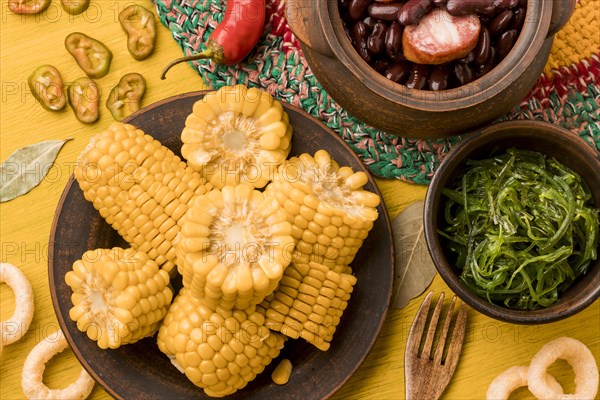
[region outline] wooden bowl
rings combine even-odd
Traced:
[[[524,98],[540,76],[547,61],[553,42],[553,35],[568,21],[574,10],[575,0],[528,0],[526,22],[516,43],[506,58],[489,73],[467,85],[454,89],[436,92],[411,89],[393,82],[378,73],[362,59],[353,47],[345,32],[338,10],[338,0],[287,0],[286,5],[286,16],[291,29],[300,41],[309,66],[319,82],[332,98],[356,118],[384,131],[405,137],[424,138],[446,137],[463,132],[490,122],[509,111]]]
[[[481,159],[489,157],[491,152],[512,147],[540,152],[550,158],[554,158],[579,174],[591,190],[595,207],[600,209],[600,162],[597,155],[590,145],[576,135],[564,129],[547,123],[534,121],[511,121],[490,126],[479,131],[468,137],[445,158],[432,180],[426,196],[424,216],[424,227],[427,244],[438,272],[449,287],[465,302],[478,311],[492,318],[512,323],[525,324],[541,324],[560,320],[575,314],[592,304],[600,295],[600,260],[592,261],[586,274],[580,277],[561,295],[556,303],[544,309],[529,311],[515,310],[492,304],[469,290],[459,278],[460,271],[451,262],[455,257],[445,247],[443,237],[437,232],[444,222],[444,212],[442,190],[451,184],[468,159]]]
[[[111,396],[118,399],[208,399],[203,390],[195,386],[171,364],[167,357],[158,350],[155,337],[144,339],[134,344],[122,346],[114,350],[102,350],[81,331],[69,317],[71,289],[65,282],[64,276],[85,251],[98,248],[130,247],[104,220],[86,199],[72,176],[58,205],[51,231],[49,247],[49,274],[51,296],[59,324],[80,363]],[[277,399],[302,400],[327,398],[343,385],[357,369],[372,347],[385,319],[392,290],[394,261],[391,226],[383,201],[378,208],[379,216],[352,264],[357,283],[328,351],[323,352],[303,340],[288,340],[279,358],[271,363],[266,370],[244,388],[226,398],[230,399]],[[195,102],[202,98],[205,92],[195,92],[166,99],[140,110],[126,121],[142,129],[179,155],[181,147],[180,134]],[[284,108],[294,129],[292,140],[292,155],[308,152],[312,154],[318,149],[325,148],[337,162],[368,173],[367,169],[347,144],[320,122],[299,109],[284,103]],[[281,358],[289,358],[293,365],[293,372],[288,384],[280,386],[273,383],[270,374]],[[366,190],[381,195],[371,175]],[[182,286],[179,279],[173,283],[177,290]]]

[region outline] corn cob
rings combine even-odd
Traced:
[[[181,227],[180,219],[187,210],[188,204],[194,196],[207,192],[204,181],[198,173],[187,167],[183,161],[167,148],[134,126],[115,122],[104,132],[94,137],[79,158],[75,172],[75,176],[85,196],[116,231],[133,247],[147,254],[168,272],[175,268],[175,250],[172,244]]]
[[[323,265],[312,262],[308,264],[291,263],[286,270],[278,288],[258,308],[263,308],[266,316],[266,324],[269,328],[292,338],[301,337],[321,350],[325,351],[329,349],[332,338],[355,285],[357,279],[352,275],[335,272]]]
[[[276,288],[285,268],[291,262],[291,254],[295,244],[291,235],[291,226],[284,210],[280,209],[274,200],[245,184],[234,186],[225,186],[222,190],[214,189],[205,195],[197,196],[182,220],[182,228],[176,246],[178,261],[178,269],[183,278],[183,285],[189,289],[191,294],[203,299],[204,304],[213,309],[220,307],[224,309],[243,309],[259,303]]]
[[[75,261],[72,270],[65,275],[65,280],[73,292],[71,298],[73,305],[69,313],[71,319],[76,322],[79,330],[86,333],[90,339],[96,341],[100,349],[117,348],[122,345],[132,343],[156,333],[160,323],[166,314],[174,293],[169,286],[170,280],[169,275],[165,270],[160,270],[156,262],[150,260],[146,254],[130,248],[125,250],[117,247],[112,249],[103,249],[87,251],[80,260]]]
[[[337,272],[351,273],[349,265],[371,229],[378,216],[376,208],[380,202],[379,196],[361,188],[369,181],[365,172],[355,172],[349,167],[340,167],[325,150],[319,150],[312,156],[305,154],[290,159],[283,164],[265,190],[265,194],[276,198],[281,207],[285,209],[292,224],[292,236],[298,241],[292,260],[297,263],[303,264],[314,262],[325,265]]]
[[[183,288],[175,299],[158,333],[157,341],[159,349],[171,359],[172,363],[196,385],[204,389],[205,393],[212,397],[221,397],[232,393],[242,388],[266,367],[278,355],[285,341],[285,336],[272,332],[264,326],[264,317],[255,310],[255,306],[245,310],[234,310],[226,311],[219,308],[215,311],[203,304],[202,300],[190,295],[187,289]]]
[[[248,89],[240,84],[233,87],[224,87],[217,91],[207,95],[193,106],[193,112],[187,118],[181,135],[183,156],[191,166],[202,173],[203,177],[216,188],[247,182],[256,188],[263,188],[271,179],[276,169],[288,156],[291,146],[292,127],[289,123],[289,118],[282,105],[269,94],[254,88]]]

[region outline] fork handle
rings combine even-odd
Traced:
[[[443,374],[443,372],[437,375],[431,373],[431,362],[430,358],[420,359],[405,360],[405,396],[406,400],[438,400],[441,396],[450,380],[450,377]]]

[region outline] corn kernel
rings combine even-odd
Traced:
[[[156,239],[149,247],[155,247],[153,252],[148,247],[149,242],[156,238],[158,234],[147,225],[148,220],[153,221],[160,219],[167,224],[154,226],[166,233],[168,226],[177,225],[178,220],[188,207],[186,203],[177,198],[176,192],[185,192],[178,187],[185,185],[188,189],[185,193],[200,194],[207,190],[199,174],[192,171],[172,152],[148,135],[130,125],[115,122],[104,132],[96,136],[85,151],[80,155],[75,172],[75,176],[86,198],[91,201],[96,209],[101,210],[101,214],[130,244],[151,254],[156,261],[163,263],[162,267],[168,271],[173,270],[175,263],[175,252],[168,252],[172,246],[173,231],[169,235],[171,239]],[[172,190],[173,176],[187,177],[185,182],[180,180],[176,191]],[[94,176],[88,172],[93,162],[98,162]],[[116,138],[127,138],[120,141]],[[172,212],[177,210],[177,216]],[[187,182],[194,182],[191,186]]]
[[[171,300],[172,294],[168,280],[161,280],[160,285],[153,279],[160,274],[159,266],[144,254],[131,249],[112,248],[86,252],[81,259],[74,263],[73,271],[66,274],[66,281],[73,291],[72,301],[73,307],[70,312],[70,317],[77,323],[78,329],[84,332],[102,348],[116,348],[124,344],[133,343],[147,336],[153,335],[158,330],[158,322],[166,315],[168,303],[158,301],[158,295]],[[85,279],[74,279],[73,275],[85,277]]]
[[[284,343],[284,337],[278,333],[263,332],[264,325],[256,326],[254,321],[265,321],[253,308],[233,311],[220,309],[215,311],[205,305],[203,301],[190,294],[185,287],[175,299],[159,331],[157,339],[159,349],[178,364],[192,383],[204,389],[205,393],[210,396],[215,395],[222,396],[231,394],[243,387],[259,373],[277,356]],[[260,341],[263,333],[269,336]],[[183,334],[182,329],[190,332]],[[254,326],[258,329],[249,329]]]
[[[278,208],[272,198],[245,185],[225,186],[222,190],[214,189],[205,195],[197,197],[182,221],[182,228],[176,247],[177,255],[181,259],[180,268],[183,279],[184,286],[188,287],[193,295],[203,299],[205,304],[213,308],[219,307],[229,309],[234,307],[243,309],[259,303],[274,290],[291,258],[294,240],[290,235],[292,227],[286,219],[287,214]]]
[[[267,186],[266,193],[276,193],[275,198],[288,214],[288,218],[292,223],[292,236],[300,241],[297,246],[293,256],[297,262],[314,261],[328,266],[349,265],[372,226],[372,221],[378,217],[375,207],[379,204],[379,196],[361,189],[368,181],[367,175],[361,171],[355,173],[348,167],[340,167],[326,151],[320,150],[313,156],[306,154],[291,158],[280,167],[271,184]],[[350,236],[355,240],[346,243],[343,239]]]
[[[337,273],[323,265],[314,262],[309,264],[292,263],[286,270],[279,286],[272,296],[267,297],[260,306],[265,310],[266,323],[271,329],[293,338],[302,337],[318,348],[324,351],[328,349],[337,325],[344,310],[345,310],[356,280],[354,276]],[[293,298],[293,305],[284,304],[282,298],[287,303]],[[301,276],[300,282],[296,277]]]
[[[292,131],[289,127],[289,120],[280,103],[267,93],[253,89],[247,89],[239,85],[234,87],[226,87],[207,95],[193,107],[193,112],[187,119],[181,137],[183,143],[182,154],[190,166],[198,171],[206,180],[219,189],[225,186],[246,183],[256,188],[263,188],[271,179],[272,169],[283,162],[289,152],[289,145]]]

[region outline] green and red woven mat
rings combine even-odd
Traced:
[[[357,120],[340,107],[322,88],[308,67],[299,44],[291,32],[284,16],[285,0],[267,0],[267,20],[264,33],[257,47],[244,63],[234,66],[221,66],[204,60],[193,65],[207,84],[215,90],[226,85],[241,84],[263,88],[277,98],[300,107],[322,121],[338,134],[352,147],[374,174],[381,177],[396,178],[420,184],[428,184],[443,155],[462,139],[458,136],[447,139],[429,140],[410,139],[387,134]],[[565,127],[578,134],[600,153],[600,6],[600,0],[580,0],[571,21],[556,37],[553,51],[544,73],[527,97],[512,111],[501,119],[533,119],[547,121]],[[212,31],[223,18],[226,0],[155,0],[161,22],[170,29],[173,37],[186,55],[200,52]]]

